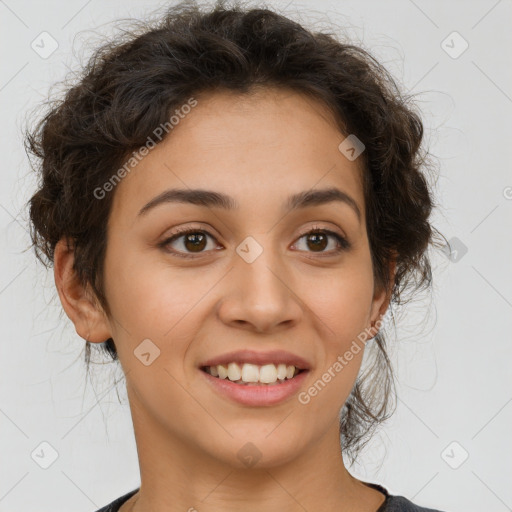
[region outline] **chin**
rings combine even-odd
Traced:
[[[263,431],[256,426],[246,429],[238,435],[225,439],[226,443],[218,443],[216,453],[211,455],[225,463],[238,469],[264,469],[281,466],[292,462],[305,447],[303,446],[304,440],[304,435],[301,436],[301,446],[296,442],[295,437],[285,430],[279,432],[276,428],[279,422],[273,424],[271,429]]]

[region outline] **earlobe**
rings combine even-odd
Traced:
[[[376,287],[372,303],[371,320],[371,325],[369,329],[372,338],[378,334],[382,325],[382,320],[390,304],[392,294],[396,269],[396,257],[389,262],[389,284],[387,290],[384,286]]]
[[[371,317],[371,325],[368,330],[370,338],[374,338],[380,330],[382,323],[382,319],[386,312],[389,305],[390,299],[390,294],[386,293],[385,289],[381,287],[380,291],[374,298],[372,306]]]
[[[61,303],[66,314],[74,324],[77,334],[85,340],[95,343],[103,342],[107,339],[112,337],[109,324],[102,310],[92,296],[91,292],[82,286],[73,268],[74,258],[73,246],[63,237],[56,245],[54,253],[54,279]]]

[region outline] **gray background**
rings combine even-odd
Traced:
[[[418,504],[456,512],[512,510],[510,422],[512,418],[510,363],[512,356],[512,280],[510,269],[512,250],[512,179],[511,164],[512,68],[510,64],[512,5],[511,0],[445,1],[408,0],[272,2],[268,3],[321,30],[324,22],[335,21],[353,40],[371,50],[409,91],[416,92],[425,123],[427,140],[441,170],[436,193],[440,207],[433,218],[436,226],[454,243],[457,253],[433,252],[435,287],[433,297],[413,304],[390,349],[397,370],[399,399],[396,413],[368,446],[358,464],[350,470],[358,477],[384,485],[394,494],[402,494]],[[0,511],[23,512],[92,511],[139,485],[137,456],[123,381],[115,388],[112,380],[123,375],[111,365],[97,366],[93,380],[86,380],[83,358],[83,342],[61,310],[51,273],[38,264],[28,247],[27,214],[23,208],[35,186],[21,143],[21,127],[35,105],[46,97],[50,85],[87,56],[92,45],[111,30],[107,24],[116,18],[139,17],[165,3],[124,0],[73,0],[47,2],[0,0],[0,139],[2,160],[0,198],[0,313],[2,322],[0,412],[1,438]],[[43,442],[49,443],[59,455],[47,470],[40,466],[50,462],[51,450]],[[52,38],[59,46],[50,56],[40,55],[51,48]],[[467,40],[468,49],[459,55]]]

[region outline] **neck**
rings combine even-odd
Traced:
[[[260,512],[264,510],[279,510],[283,512],[303,512],[307,510],[321,510],[325,512],[375,512],[384,500],[384,495],[353,477],[345,467],[340,448],[338,420],[334,421],[327,432],[303,453],[291,455],[287,461],[269,466],[235,467],[210,456],[187,442],[177,433],[170,433],[157,423],[143,416],[131,400],[133,421],[138,453],[141,478],[140,490],[121,507],[120,512],[171,512],[184,511],[233,512],[241,510],[245,512]]]

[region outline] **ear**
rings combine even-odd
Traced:
[[[380,330],[382,317],[384,316],[390,304],[396,270],[396,254],[389,263],[389,284],[388,288],[381,286],[376,286],[374,289],[374,294],[372,302],[370,318],[371,318],[371,325],[367,330],[370,339],[376,336]]]
[[[56,245],[54,253],[54,275],[56,287],[64,310],[74,325],[78,335],[88,341],[95,343],[101,343],[112,337],[110,326],[105,314],[92,293],[81,285],[73,268],[74,258],[73,246],[63,237]]]

